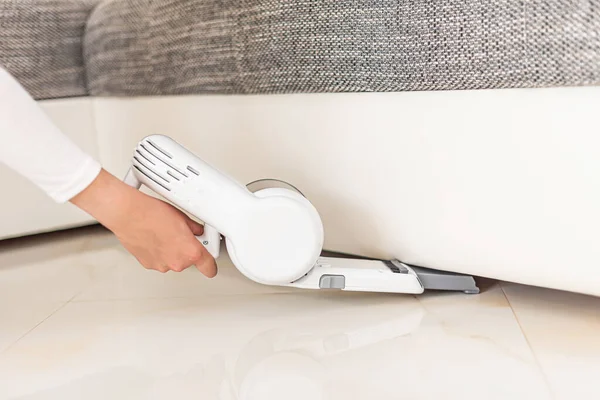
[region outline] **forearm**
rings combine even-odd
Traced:
[[[0,66],[0,161],[38,186],[57,202],[66,202],[87,188],[100,172],[100,164],[76,145],[57,128],[20,84]]]

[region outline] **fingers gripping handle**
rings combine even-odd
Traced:
[[[197,238],[203,245],[207,250],[215,259],[219,257],[220,251],[220,234],[216,229],[209,225],[205,225],[203,234],[199,236],[196,236]],[[133,188],[140,189],[142,184],[136,176],[133,168],[130,168],[127,174],[124,179],[125,183]]]
[[[220,251],[220,234],[216,229],[208,225],[204,225],[204,233],[201,235],[196,237],[212,256],[216,259],[219,257]]]

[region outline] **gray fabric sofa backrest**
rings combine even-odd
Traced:
[[[0,0],[0,64],[15,76],[35,98],[39,99],[68,97],[88,95],[85,76],[82,46],[86,23],[96,2],[91,0]]]
[[[0,62],[16,75],[37,98],[89,95],[108,96],[226,93],[339,92],[475,89],[594,85],[600,85],[600,0],[548,0],[544,1],[488,0],[399,1],[395,0],[310,0],[301,2],[276,0],[103,0],[92,10],[94,1],[72,0],[0,0]]]

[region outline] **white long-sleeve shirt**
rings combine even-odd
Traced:
[[[0,161],[38,186],[57,202],[66,202],[85,189],[99,174],[101,167],[97,161],[83,151],[55,126],[35,101],[19,83],[6,71],[0,67]]]

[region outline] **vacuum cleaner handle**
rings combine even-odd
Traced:
[[[204,224],[204,233],[201,235],[196,237],[211,255],[216,259],[220,256],[220,239],[221,237],[218,231],[214,227]]]
[[[209,225],[204,225],[204,233],[201,235],[196,237],[211,255],[216,259],[220,256],[220,239],[221,237],[218,231],[213,227]],[[124,183],[136,189],[140,189],[142,184],[135,175],[132,168],[130,168],[124,179]]]

